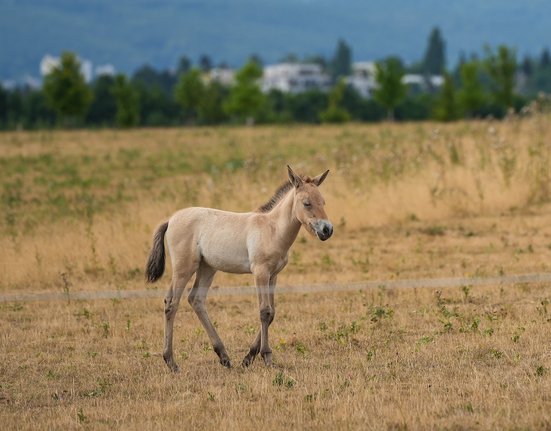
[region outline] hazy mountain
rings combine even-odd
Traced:
[[[175,67],[180,56],[186,55],[196,62],[200,54],[208,54],[216,64],[222,61],[238,67],[251,53],[258,53],[266,63],[274,62],[290,52],[300,56],[317,54],[332,55],[338,38],[344,38],[352,47],[355,60],[377,59],[395,53],[410,62],[422,58],[429,32],[434,25],[439,25],[447,43],[448,63],[455,64],[459,51],[480,51],[483,45],[504,43],[516,47],[520,53],[539,54],[544,46],[551,46],[551,27],[548,22],[551,15],[551,2],[543,0],[468,0],[449,2],[438,0],[194,0],[0,0],[0,79],[19,78],[26,74],[37,76],[39,62],[44,54],[58,55],[63,50],[72,50],[97,64],[112,63],[120,70],[129,72],[146,63],[159,67]]]

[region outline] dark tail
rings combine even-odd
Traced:
[[[145,274],[147,282],[153,283],[159,279],[163,275],[165,267],[165,254],[164,237],[168,226],[168,222],[161,224],[154,235],[152,248],[148,258]]]

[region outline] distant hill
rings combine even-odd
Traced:
[[[111,63],[120,71],[131,72],[146,62],[158,68],[175,67],[180,56],[186,55],[196,62],[200,54],[208,54],[216,64],[222,61],[239,67],[250,54],[257,53],[266,63],[275,62],[288,53],[331,56],[338,38],[344,38],[352,47],[355,60],[377,59],[395,53],[410,62],[422,58],[430,28],[439,25],[448,46],[448,63],[455,64],[459,51],[479,51],[486,42],[493,45],[504,43],[516,47],[521,54],[528,53],[539,55],[543,47],[551,45],[551,29],[548,18],[551,14],[551,2],[543,0],[466,0],[451,2],[433,0],[186,0],[0,0],[0,79],[17,79],[27,74],[39,76],[38,64],[44,54],[58,55],[63,50],[72,50],[96,64]]]

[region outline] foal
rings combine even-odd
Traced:
[[[311,234],[324,242],[333,234],[333,226],[328,220],[324,208],[325,202],[318,189],[328,174],[328,170],[314,178],[297,176],[288,165],[289,182],[281,186],[270,200],[255,212],[237,213],[207,208],[189,208],[178,211],[156,230],[146,269],[146,279],[153,283],[163,275],[165,264],[164,238],[165,234],[172,263],[173,273],[172,282],[165,298],[165,333],[163,357],[170,370],[176,372],[180,370],[173,357],[173,324],[182,294],[192,275],[197,274],[188,299],[209,337],[222,365],[229,368],[231,363],[223,343],[208,316],[205,306],[207,293],[217,270],[232,273],[253,273],[259,301],[261,328],[241,364],[248,368],[260,351],[266,365],[272,365],[272,353],[268,340],[268,328],[275,316],[274,293],[278,273],[287,265],[288,252],[302,225]]]

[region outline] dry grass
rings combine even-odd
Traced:
[[[290,263],[278,280],[283,284],[405,278],[513,274],[551,270],[550,178],[551,130],[547,116],[499,123],[475,122],[442,126],[429,124],[328,127],[260,128],[31,133],[0,134],[1,204],[0,237],[0,293],[14,292],[143,288],[142,268],[155,225],[179,207],[200,205],[247,211],[263,203],[284,178],[286,162],[311,175],[330,167],[332,172],[323,189],[336,230],[332,239],[324,244],[302,234],[290,253]],[[175,351],[184,372],[171,376],[162,362],[162,300],[96,301],[0,304],[0,419],[6,428],[197,428],[250,429],[255,428],[360,429],[490,429],[550,429],[551,389],[551,294],[547,285],[450,288],[439,293],[431,289],[372,290],[353,293],[287,294],[277,296],[277,315],[271,332],[276,368],[266,370],[259,360],[248,370],[221,368],[191,308],[183,303],[175,324]],[[254,297],[219,297],[209,300],[209,308],[234,363],[239,363],[256,332],[258,311]],[[251,284],[249,276],[218,275],[215,285]],[[165,277],[156,287],[165,289],[169,277]]]

